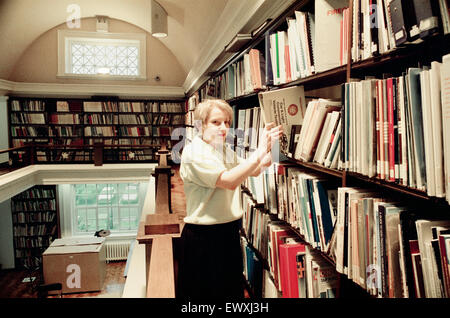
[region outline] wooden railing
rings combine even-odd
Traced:
[[[98,167],[106,163],[143,162],[157,162],[157,155],[156,150],[159,146],[149,145],[112,145],[100,143],[96,143],[92,145],[65,145],[43,144],[27,144],[23,146],[5,149],[0,150],[0,154],[8,154],[8,159],[1,164],[4,168],[9,168],[13,169],[35,164],[56,164],[79,163],[92,163]]]
[[[159,164],[155,169],[155,191],[156,201],[154,214],[148,214],[144,221],[140,221],[137,237],[138,244],[145,244],[146,264],[146,291],[147,298],[174,298],[176,295],[176,274],[177,268],[176,263],[176,250],[174,246],[181,233],[183,225],[183,215],[176,213],[172,213],[170,191],[171,193],[171,184],[170,179],[172,175],[171,171],[171,167],[167,165],[167,159],[168,151],[164,147],[158,152],[159,160]]]

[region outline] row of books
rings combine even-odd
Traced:
[[[46,124],[46,120],[44,114],[40,113],[12,113],[11,116],[11,123],[14,124],[21,124],[25,123],[30,124]]]
[[[12,100],[11,103],[11,109],[14,111],[44,111],[45,109],[45,105],[46,105],[45,101],[39,100]]]
[[[77,137],[81,137],[83,133],[83,131],[82,127],[73,127],[75,128],[68,126],[59,126],[57,127],[49,127],[49,137],[70,137],[74,138]]]
[[[22,213],[24,212],[13,213],[13,222],[16,223],[40,222],[51,222],[55,220],[56,214],[54,211],[49,211],[45,212],[34,212]]]
[[[14,225],[13,228],[13,236],[17,237],[24,236],[37,236],[54,235],[56,232],[56,225],[50,226],[46,224],[32,225],[26,224],[23,224],[19,225]]]
[[[134,115],[132,114],[129,114],[125,115],[120,115],[119,118],[119,124],[128,124],[126,125],[134,124],[143,125],[152,123],[151,116],[148,114],[138,114]],[[159,115],[153,115],[153,121],[155,119],[154,118],[158,116]]]
[[[184,106],[183,102],[146,102],[116,101],[88,101],[76,100],[49,102],[42,100],[24,99],[20,100],[15,99],[11,101],[11,107],[12,111],[38,111],[61,112],[70,112],[79,113],[83,111],[86,112],[134,112],[139,113],[162,112],[184,112]]]
[[[444,197],[449,187],[445,177],[450,167],[445,165],[449,157],[447,132],[448,120],[448,101],[446,95],[449,89],[447,81],[450,74],[450,55],[443,57],[444,63],[433,61],[431,67],[417,68],[410,68],[401,76],[382,79],[370,79],[345,84],[345,103],[342,152],[343,168],[372,177],[376,177],[425,191],[431,196]],[[450,203],[450,196],[447,192],[447,199]]]
[[[35,238],[27,237],[14,237],[15,247],[23,249],[26,248],[46,247],[50,245],[52,240],[52,238],[50,237],[44,236],[41,236],[37,237],[33,237]],[[23,257],[23,255],[21,254],[17,254],[18,250],[16,249],[16,257]]]
[[[339,276],[332,264],[325,260],[319,252],[299,239],[297,234],[285,223],[270,216],[250,199],[243,198],[244,204],[243,226],[247,239],[242,239],[242,244],[245,248],[244,260],[247,267],[244,272],[251,287],[261,288],[264,297],[303,298],[336,298],[339,286]],[[262,271],[262,264],[261,257],[267,260],[269,269],[266,273]],[[258,250],[256,254],[252,249]]]
[[[40,211],[55,210],[56,208],[56,200],[54,199],[51,199],[47,200],[42,200],[36,201],[38,200],[28,201],[16,201],[12,202],[12,204],[13,212]]]
[[[33,188],[24,191],[15,196],[15,199],[42,199],[53,198],[55,197],[55,193],[52,189],[38,188],[33,187]]]
[[[366,59],[376,55],[385,53],[409,43],[418,42],[426,38],[439,33],[447,34],[450,33],[450,25],[449,0],[443,0],[428,1],[416,0],[410,1],[402,0],[362,0],[358,1],[353,1],[352,57],[353,62]]]
[[[149,136],[150,132],[150,131],[149,127],[119,127],[119,132],[120,136]]]
[[[108,125],[113,124],[117,124],[118,122],[117,115],[113,114],[86,114],[84,118],[84,123],[87,124],[104,124]],[[135,115],[129,115],[132,117]]]
[[[376,177],[425,191],[431,196],[444,197],[450,202],[449,185],[445,177],[450,167],[446,166],[448,154],[448,119],[446,115],[448,106],[448,84],[450,55],[445,55],[442,62],[433,61],[430,67],[410,68],[401,76],[387,76],[383,79],[354,80],[342,86],[342,100],[314,99],[309,101],[305,112],[298,101],[305,100],[302,86],[293,87],[258,93],[264,122],[273,122],[283,125],[286,138],[280,142],[281,151],[289,156],[301,161],[313,161],[329,168],[345,169],[371,177]]]
[[[354,188],[338,188],[338,212],[335,235],[335,246],[331,254],[335,254],[337,271],[346,275],[370,293],[379,297],[387,297],[434,298],[449,297],[450,280],[448,262],[450,254],[450,217],[447,212],[436,209],[431,211],[426,207],[411,206],[406,202],[400,202],[385,197],[368,189]]]

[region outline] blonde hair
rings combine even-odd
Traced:
[[[213,108],[216,107],[225,112],[228,116],[229,121],[231,126],[233,119],[233,110],[231,106],[225,101],[220,99],[208,99],[198,104],[195,109],[194,114],[194,119],[197,121],[201,121],[202,124],[205,124]]]

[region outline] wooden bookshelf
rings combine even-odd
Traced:
[[[144,149],[139,150],[121,149],[114,147],[105,150],[106,157],[104,162],[156,162],[155,149],[164,143],[171,147],[171,132],[178,127],[184,127],[184,120],[185,114],[184,101],[176,100],[120,100],[113,97],[107,97],[88,99],[40,98],[10,97],[9,102],[10,143],[11,147],[32,144],[36,151],[36,162],[43,163],[66,162],[94,162],[94,144],[103,144],[105,148],[116,145],[131,146],[142,145]],[[49,150],[48,145],[60,146]]]
[[[16,268],[36,268],[40,266],[42,262],[42,254],[52,241],[60,237],[59,216],[59,212],[56,193],[56,186],[52,185],[37,185],[11,198],[11,205],[13,228],[14,247],[15,255],[15,264]]]
[[[432,61],[440,60],[443,55],[450,53],[450,34],[439,33],[411,43],[405,43],[384,53],[377,53],[370,57],[356,61],[352,61],[352,29],[353,19],[350,18],[348,32],[349,43],[347,49],[347,59],[346,64],[277,85],[267,84],[266,87],[229,98],[226,95],[224,99],[235,109],[235,118],[237,118],[237,111],[257,105],[259,92],[281,89],[294,86],[303,86],[306,91],[330,87],[339,87],[356,79],[362,80],[367,76],[381,79],[400,75],[411,67],[420,67],[429,65]],[[286,162],[330,178],[337,178],[343,188],[356,186],[377,191],[382,195],[388,193],[392,197],[397,198],[421,208],[430,209],[437,208],[441,211],[450,213],[450,205],[445,199],[428,195],[426,191],[376,177],[369,177],[361,173],[351,171],[347,168],[331,169],[313,162],[309,162],[288,158]],[[270,21],[258,35],[251,40],[248,45],[235,54],[196,90],[200,102],[207,98],[224,98],[220,94],[224,89],[215,85],[222,83],[228,68],[242,61],[246,53],[255,48],[261,50],[267,59],[267,33],[288,29],[286,19],[293,16],[296,10],[311,11],[314,7],[314,1],[297,1],[277,18]],[[327,261],[335,266],[335,261],[327,254],[322,252],[323,256]],[[353,13],[353,0],[349,0],[350,17]],[[212,97],[210,93],[210,84],[218,94]],[[248,189],[242,186],[241,190],[248,195],[253,196]],[[291,228],[301,239],[306,240],[296,229]],[[220,76],[220,80],[212,81]],[[191,91],[188,95],[192,95],[195,91]],[[257,252],[258,257],[264,257]],[[252,197],[253,203],[257,203]]]

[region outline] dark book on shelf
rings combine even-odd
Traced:
[[[439,32],[441,23],[440,18],[441,17],[440,12],[438,0],[432,0],[428,1],[420,0],[413,0],[415,14],[420,33],[420,38],[425,38]]]

